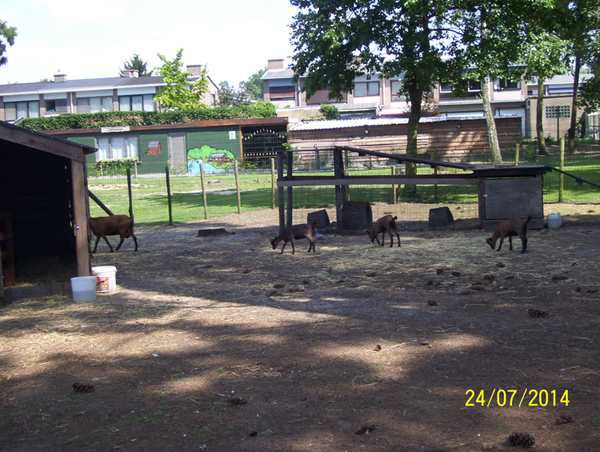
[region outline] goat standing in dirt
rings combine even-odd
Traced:
[[[134,228],[133,219],[126,215],[112,215],[107,217],[100,217],[94,218],[88,217],[88,224],[92,233],[96,236],[95,247],[91,254],[96,253],[99,240],[103,238],[108,245],[112,253],[113,249],[106,236],[115,235],[120,235],[120,241],[116,249],[117,252],[123,243],[125,238],[133,238],[135,245],[135,251],[139,250],[136,237],[134,233]]]
[[[310,241],[308,252],[312,249],[316,254],[314,227],[317,222],[313,222],[311,225],[305,224],[296,225],[286,229],[278,236],[271,240],[271,244],[275,250],[280,241],[285,241],[281,251],[282,254],[288,242],[291,242],[293,251],[292,254],[295,254],[295,240],[306,238]]]
[[[396,236],[398,241],[398,247],[401,247],[400,238],[396,224],[397,216],[387,215],[376,221],[373,227],[372,231],[366,230],[366,232],[369,236],[372,243],[376,240],[379,246],[384,246],[385,237],[386,231],[390,236],[390,240],[391,242],[390,247],[393,247],[393,232]],[[381,232],[382,236],[382,240],[380,244],[378,236]]]
[[[495,232],[486,241],[492,249],[495,249],[497,239],[500,238],[500,243],[497,251],[501,251],[502,244],[505,237],[508,237],[509,241],[509,250],[513,251],[512,240],[512,236],[519,236],[522,243],[522,248],[521,253],[525,253],[527,248],[527,225],[532,217],[530,216],[525,220],[518,218],[512,218],[501,222]]]

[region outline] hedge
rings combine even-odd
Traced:
[[[165,112],[146,112],[142,111],[124,112],[120,111],[83,114],[72,114],[66,115],[24,119],[18,126],[36,131],[57,130],[85,129],[105,127],[128,126],[164,125],[175,124],[184,124],[196,121],[209,120],[267,118],[276,117],[276,107],[271,103],[260,102],[232,107],[217,106],[197,109],[181,109]]]

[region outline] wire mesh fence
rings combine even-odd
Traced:
[[[207,174],[179,172],[159,165],[149,174],[141,175],[131,172],[131,190],[126,175],[88,177],[89,190],[114,214],[129,214],[130,197],[136,224],[140,226],[152,226],[186,222],[263,209],[277,209],[278,202],[276,159],[259,157],[239,162],[239,169]],[[416,197],[404,198],[402,185],[385,185],[350,185],[347,190],[348,200],[368,202],[372,205],[374,219],[391,212],[408,221],[427,221],[430,208],[448,205],[455,219],[478,218],[478,189],[476,185],[420,185],[416,187]],[[557,149],[551,150],[549,156],[543,158],[523,152],[519,165],[547,165],[564,170],[577,178],[554,171],[544,174],[544,203],[550,210],[553,203],[600,204],[600,188],[582,181],[589,181],[600,185],[600,148],[586,147],[566,155],[562,166]],[[335,219],[335,187],[327,185],[309,185],[293,188],[293,223],[306,222],[308,212],[324,209]],[[349,176],[403,175],[406,171],[405,165],[389,159],[366,156],[346,155],[344,165]],[[293,175],[312,176],[333,176],[333,157],[331,151],[293,152]],[[416,170],[418,175],[439,174],[454,174],[464,172],[459,169],[419,165]],[[93,217],[107,214],[91,199],[89,212]]]

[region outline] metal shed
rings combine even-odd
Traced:
[[[2,248],[2,283],[0,287],[0,297],[5,304],[19,298],[55,294],[70,294],[70,281],[49,286],[20,288],[12,288],[19,279],[18,266],[20,259],[59,255],[72,262],[76,273],[71,276],[90,276],[90,260],[88,242],[87,213],[87,185],[85,155],[93,153],[97,149],[25,129],[0,121],[0,244]]]

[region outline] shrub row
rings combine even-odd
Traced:
[[[276,117],[276,107],[271,103],[260,102],[252,104],[248,104],[232,107],[224,107],[220,106],[195,109],[181,109],[165,112],[146,112],[142,111],[124,112],[120,111],[85,114],[72,114],[66,115],[24,119],[19,125],[25,128],[36,131],[82,129],[123,126],[137,126],[182,124],[204,120],[267,118]]]

